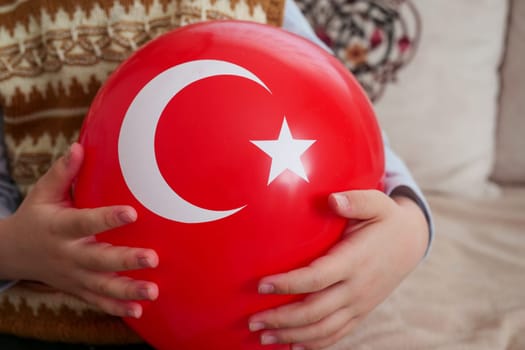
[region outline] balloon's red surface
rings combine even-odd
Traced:
[[[338,241],[347,222],[330,212],[326,197],[333,192],[354,189],[381,189],[384,169],[383,147],[379,128],[369,101],[350,73],[331,55],[307,41],[280,29],[253,23],[226,21],[191,25],[159,37],[138,50],[114,72],[95,98],[81,131],[80,141],[85,147],[85,162],[75,185],[75,199],[78,207],[94,207],[127,203],[137,209],[139,216],[136,223],[98,235],[98,239],[120,245],[154,248],[159,253],[160,264],[157,269],[128,272],[128,276],[157,282],[160,289],[159,300],[143,303],[144,313],[141,319],[125,319],[152,346],[160,349],[215,350],[288,349],[284,345],[260,346],[258,335],[248,332],[248,318],[257,312],[300,299],[304,296],[266,296],[257,294],[257,284],[262,277],[304,266],[323,254]]]

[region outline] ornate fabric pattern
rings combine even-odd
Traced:
[[[69,1],[48,0],[0,0],[0,105],[3,110],[7,145],[12,176],[24,194],[78,136],[78,132],[89,105],[102,83],[117,65],[143,44],[164,33],[179,26],[200,21],[218,19],[240,19],[279,25],[282,19],[284,2],[279,0],[84,0]]]
[[[298,5],[314,28],[317,34],[335,53],[338,57],[356,77],[366,91],[372,101],[378,100],[389,82],[395,81],[397,72],[410,61],[416,51],[420,37],[421,29],[420,17],[413,3],[409,0],[298,0]]]

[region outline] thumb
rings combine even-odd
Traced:
[[[387,195],[380,191],[376,190],[353,190],[344,192],[332,193],[328,199],[330,207],[339,215],[349,219],[368,220],[382,216],[394,203]]]
[[[84,155],[83,147],[77,143],[73,143],[66,154],[59,158],[41,178],[36,184],[30,194],[32,197],[44,202],[57,202],[70,198],[72,182],[78,173],[83,161]]]

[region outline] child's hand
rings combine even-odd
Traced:
[[[290,343],[293,350],[306,349],[322,349],[335,343],[350,332],[363,318],[389,295],[418,263],[424,254],[428,241],[428,225],[420,208],[410,199],[403,197],[391,198],[379,191],[352,191],[331,195],[329,201],[332,207],[339,215],[351,219],[352,223],[347,228],[341,241],[326,255],[312,262],[309,266],[286,273],[271,276],[261,279],[258,292],[265,294],[293,294],[310,293],[304,300],[259,313],[251,317],[249,326],[252,331],[261,330],[261,344]]]
[[[114,272],[134,269],[155,267],[158,263],[158,255],[150,249],[111,246],[110,244],[98,242],[94,239],[94,234],[136,221],[137,212],[129,206],[116,206],[91,209],[77,209],[73,207],[71,196],[71,184],[77,173],[83,160],[83,148],[78,144],[74,144],[67,155],[59,159],[37,183],[16,212],[11,216],[0,222],[0,278],[22,279],[39,281],[77,296],[111,314],[118,316],[140,317],[142,310],[141,305],[131,300],[155,299],[158,294],[157,285],[150,282],[134,280],[118,275]]]

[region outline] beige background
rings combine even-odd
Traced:
[[[376,110],[381,123],[390,138],[392,146],[406,162],[424,191],[457,194],[469,197],[479,197],[495,193],[495,186],[487,181],[493,161],[495,124],[499,86],[498,70],[502,57],[507,15],[506,2],[501,0],[480,0],[475,2],[451,0],[417,0],[415,4],[422,17],[422,33],[420,46],[413,61],[399,72],[398,82],[389,86],[384,95],[377,103]]]
[[[503,64],[501,68],[501,91],[499,113],[497,126],[496,151],[495,166],[492,178],[497,182],[515,184],[525,184],[525,1],[513,1],[510,13],[510,18],[506,52]]]

